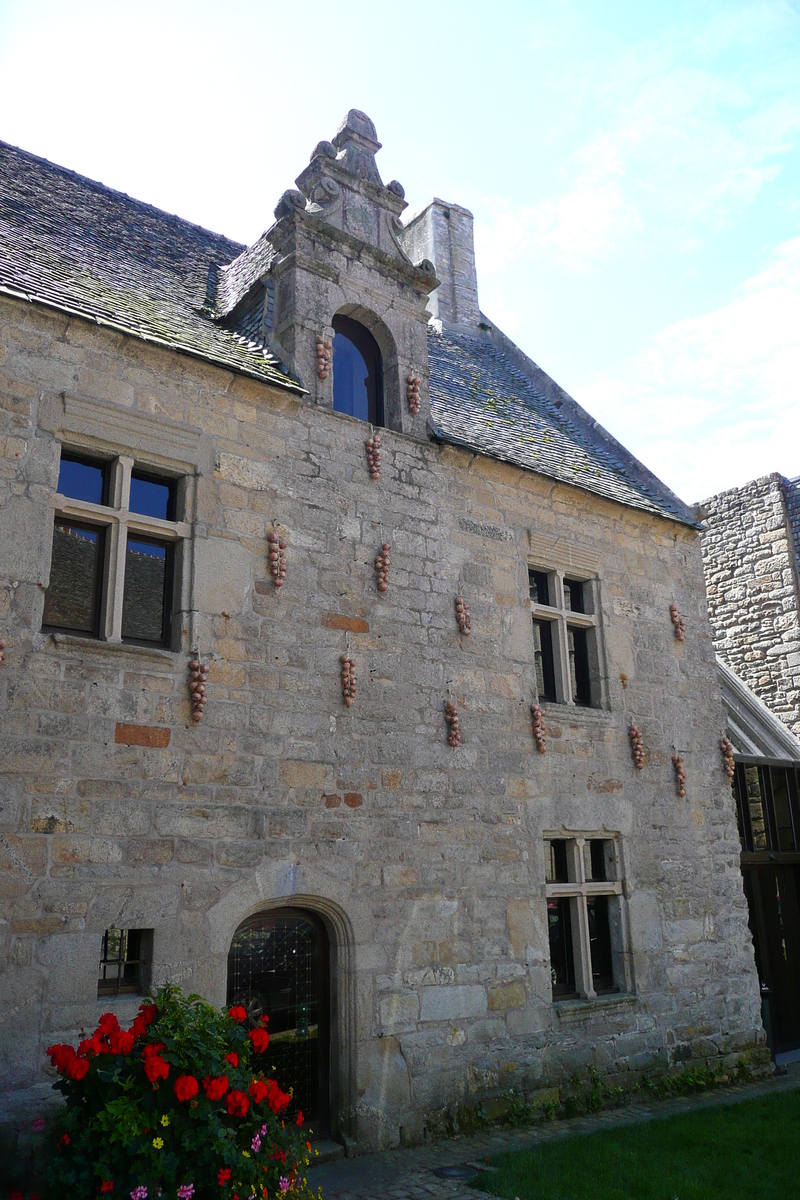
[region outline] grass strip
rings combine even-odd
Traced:
[[[512,1200],[723,1200],[775,1200],[800,1194],[800,1090],[645,1122],[547,1142],[531,1150],[504,1153],[491,1159],[498,1172],[482,1172],[475,1184],[483,1191]]]

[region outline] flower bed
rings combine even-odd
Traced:
[[[77,1047],[56,1044],[47,1051],[60,1076],[55,1086],[67,1099],[51,1132],[46,1167],[46,1196],[81,1200],[103,1196],[124,1200],[268,1200],[311,1200],[305,1174],[311,1149],[301,1130],[302,1112],[289,1119],[292,1097],[281,1089],[269,1066],[267,1016],[257,1028],[246,1030],[246,1011],[238,1006],[221,1013],[194,995],[185,999],[175,987],[164,987],[151,1003],[143,1004],[130,1029],[123,1030],[114,1014],[104,1013],[94,1033]]]

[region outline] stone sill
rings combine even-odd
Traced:
[[[631,993],[600,996],[593,1000],[587,1000],[583,999],[554,1002],[553,1007],[560,1021],[566,1023],[571,1023],[589,1020],[610,1010],[634,1005],[638,1003],[638,997]]]
[[[116,656],[122,653],[142,660],[161,663],[174,669],[176,660],[180,657],[179,653],[164,648],[144,646],[125,642],[121,643],[113,643],[99,639],[64,633],[53,632],[46,635],[56,647],[80,651],[85,654],[94,655]]]
[[[541,706],[544,712],[546,722],[563,726],[572,724],[589,723],[611,723],[615,716],[613,710],[603,707],[589,707],[561,704],[552,702],[542,701]]]

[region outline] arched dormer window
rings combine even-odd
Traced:
[[[365,327],[349,317],[338,315],[333,318],[334,337],[333,342],[333,382],[334,410],[351,415],[376,426],[384,426],[383,381],[382,357],[376,341]]]

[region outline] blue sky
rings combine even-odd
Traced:
[[[384,179],[400,178],[412,211],[435,194],[473,209],[483,310],[669,485],[690,502],[773,470],[796,477],[800,468],[800,0],[725,1],[493,0],[319,3],[234,0],[226,2],[0,0],[0,137],[215,230],[249,243],[269,225],[277,198],[293,182],[319,138],[330,138],[349,107],[371,114],[385,148],[378,157]]]

